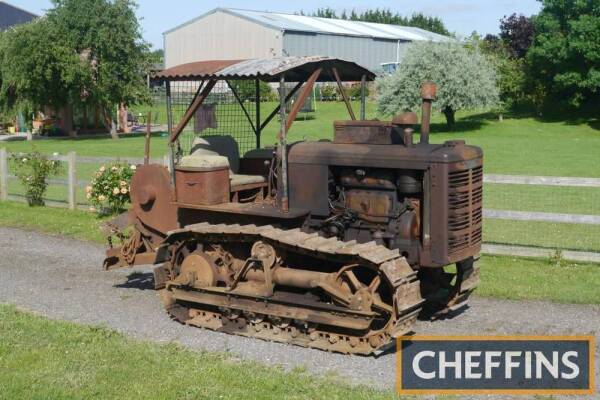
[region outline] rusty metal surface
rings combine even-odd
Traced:
[[[418,116],[413,112],[405,112],[395,116],[392,120],[392,124],[396,125],[402,133],[402,144],[408,147],[413,146],[413,142],[414,132],[413,126],[418,123]]]
[[[258,203],[232,203],[229,202],[215,205],[205,205],[182,203],[175,203],[178,207],[195,210],[209,211],[217,213],[236,215],[245,215],[259,217],[263,217],[287,219],[295,219],[302,218],[308,215],[309,211],[302,208],[298,208],[291,210],[287,213],[282,212],[279,208],[272,204]]]
[[[474,146],[445,146],[441,144],[431,144],[427,146],[415,146],[411,148],[400,145],[391,146],[366,144],[340,144],[328,142],[300,142],[290,146],[289,159],[290,164],[340,165],[338,166],[402,169],[424,169],[431,163],[458,163],[476,160],[480,160],[483,156],[482,150]]]
[[[429,142],[430,126],[432,103],[435,98],[437,89],[435,84],[431,82],[424,82],[421,87],[422,107],[422,120],[421,127],[420,144],[428,144]]]
[[[334,143],[339,144],[380,144],[382,145],[398,143],[398,137],[397,132],[394,132],[395,126],[388,122],[382,121],[372,121],[363,120],[359,121],[334,121]]]
[[[405,126],[407,125],[412,126],[417,124],[418,122],[418,116],[413,112],[404,112],[393,117],[392,122],[392,124],[397,125]]]
[[[375,74],[353,62],[322,56],[301,56],[299,57],[278,57],[266,59],[232,60],[204,61],[190,63],[170,68],[160,72],[153,77],[153,81],[163,81],[167,80],[176,81],[216,79],[234,80],[239,79],[253,79],[258,78],[264,81],[277,82],[283,73],[287,82],[293,82],[306,81],[314,71],[320,68],[324,68],[323,72],[319,77],[318,82],[335,82],[335,77],[330,69],[335,67],[338,71],[342,81],[360,81],[363,75],[370,81],[375,80]]]
[[[203,61],[184,64],[172,67],[159,72],[153,76],[153,80],[167,79],[171,80],[186,79],[193,77],[193,78],[208,76],[212,76],[228,66],[238,64],[246,60],[212,60],[210,61]]]
[[[398,252],[374,243],[343,242],[334,238],[325,238],[296,229],[284,230],[270,226],[213,224],[200,223],[170,232],[166,242],[179,249],[186,242],[200,243],[204,253],[210,256],[219,272],[206,271],[206,265],[192,277],[183,267],[197,253],[175,252],[168,267],[171,278],[162,294],[166,307],[175,319],[188,324],[221,331],[345,353],[370,354],[388,344],[393,336],[408,333],[423,305],[416,273]],[[222,286],[201,286],[195,276],[221,276]],[[312,266],[316,263],[331,264],[330,273],[303,269],[302,265]],[[311,292],[316,289],[331,299],[323,302]],[[285,291],[289,286],[306,290],[305,294]],[[252,244],[253,251],[244,252],[245,243]],[[371,271],[367,278],[364,271]]]
[[[466,145],[459,140],[438,145],[429,144],[412,146],[392,145],[317,143],[300,143],[291,147],[289,159],[290,163],[291,208],[302,205],[311,209],[309,227],[351,240],[367,241],[375,239],[392,247],[400,248],[414,264],[424,267],[442,267],[465,259],[479,253],[481,246],[482,218],[482,153],[479,148]],[[342,196],[344,200],[337,207],[336,216],[326,204],[320,204],[324,193],[329,193],[331,199],[332,178],[338,188],[334,198]],[[305,177],[309,173],[315,178],[309,186],[304,185]],[[402,236],[400,232],[414,232],[415,224],[419,230],[418,235]],[[405,221],[396,216],[400,211],[407,216]],[[412,218],[413,210],[419,210],[418,219]]]
[[[177,208],[171,204],[173,194],[171,189],[169,172],[165,167],[154,164],[138,166],[135,173],[132,178],[131,187],[131,200],[133,212],[138,220],[146,227],[162,234],[178,226],[177,221]]]
[[[177,183],[176,190],[176,201],[179,202],[194,205],[215,205],[229,202],[230,194],[230,175],[229,168],[227,166],[218,168],[196,168],[176,167],[175,174]]]

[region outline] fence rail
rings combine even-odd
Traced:
[[[589,224],[590,225],[600,225],[600,215],[571,214],[559,213],[535,212],[485,209],[483,213],[484,218],[520,221],[532,221],[558,223]]]
[[[600,178],[563,177],[531,176],[506,175],[486,174],[484,177],[484,183],[507,184],[537,185],[550,186],[591,187],[596,187],[600,188]]]
[[[596,247],[592,251],[568,249],[561,249],[560,245],[556,243],[551,246],[533,246],[520,243],[515,244],[486,241],[484,236],[483,252],[489,254],[535,257],[550,257],[556,255],[558,251],[563,259],[579,262],[593,262],[600,263],[600,250],[596,251]],[[126,157],[121,158],[77,156],[73,151],[66,155],[51,155],[50,159],[67,163],[67,179],[48,179],[49,184],[67,186],[67,201],[62,203],[55,201],[46,201],[49,206],[67,206],[71,209],[81,208],[77,201],[77,189],[88,185],[90,181],[77,179],[76,164],[101,164],[113,162],[121,162],[131,164],[142,164],[145,159]],[[485,219],[494,220],[515,221],[515,223],[543,223],[585,226],[600,226],[600,211],[597,215],[582,213],[558,213],[534,211],[522,211],[486,208],[483,213]],[[520,185],[566,187],[579,188],[595,188],[600,189],[600,178],[553,177],[537,176],[525,176],[486,174],[483,181],[488,185]],[[18,200],[17,196],[8,196],[8,180],[16,178],[9,173],[8,156],[6,149],[0,149],[0,200]],[[151,163],[170,165],[166,156],[162,159],[150,159]],[[598,249],[600,249],[600,237],[598,239]]]

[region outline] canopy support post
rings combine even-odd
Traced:
[[[310,94],[315,83],[319,77],[322,71],[321,67],[313,72],[307,81],[304,87],[293,105],[287,118],[286,125],[286,132],[289,131],[292,125],[295,120],[298,113],[303,106],[306,100]]]
[[[164,83],[166,84],[167,110],[167,118],[169,138],[173,133],[173,125],[172,102],[171,83],[169,79]],[[174,142],[169,141],[169,169],[171,180],[172,186],[175,187],[175,173],[174,162],[176,154]]]
[[[352,108],[351,104],[344,88],[337,69],[338,68],[332,67],[332,71],[336,80],[339,90],[342,96],[347,108],[349,114],[352,120],[356,120],[356,118]]]
[[[259,149],[261,145],[261,135],[260,106],[261,102],[260,89],[260,81],[257,77],[255,80],[255,113],[256,111],[255,120],[256,148]]]
[[[286,124],[287,126],[285,104],[286,106],[285,85],[285,76],[282,74],[280,78],[279,91],[280,104],[279,109],[281,121],[281,125],[279,139],[279,151],[281,159],[281,173],[282,179],[281,186],[282,190],[281,201],[281,207],[283,212],[285,213],[289,212],[288,182],[287,159],[287,139]]]
[[[363,74],[361,78],[361,93],[360,114],[360,119],[364,121],[366,118],[366,75]]]
[[[280,111],[280,109],[281,105],[278,105],[270,114],[260,126],[260,127],[261,132],[270,122]],[[297,85],[288,94],[285,99],[285,103],[284,104],[288,102],[292,97],[304,83],[304,81],[297,83]]]

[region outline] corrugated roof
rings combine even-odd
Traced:
[[[368,80],[373,80],[375,76],[371,71],[353,62],[321,56],[303,56],[301,57],[280,57],[265,59],[235,60],[219,60],[194,62],[170,68],[160,72],[152,78],[156,81],[170,80],[174,81],[201,80],[213,78],[220,79],[253,79],[258,78],[264,81],[271,82],[277,82],[281,74],[285,74],[286,81],[291,82],[305,81],[319,66],[324,68],[318,80],[322,82],[329,82],[335,80],[330,68],[335,67],[338,71],[342,81],[359,81],[364,74]]]
[[[198,20],[208,15],[219,11],[238,16],[269,27],[283,31],[292,31],[351,36],[369,37],[382,39],[412,41],[452,41],[452,38],[418,28],[367,22],[324,18],[282,13],[228,8],[217,8],[182,25],[165,32],[166,34]]]

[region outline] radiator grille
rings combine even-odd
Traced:
[[[463,250],[471,246],[481,243],[482,235],[482,207],[483,185],[483,171],[481,166],[475,168],[450,172],[448,182],[448,250],[450,254]]]

